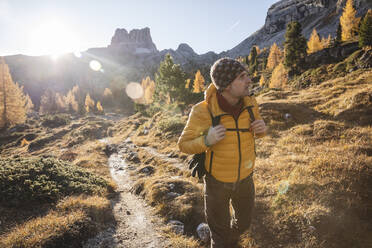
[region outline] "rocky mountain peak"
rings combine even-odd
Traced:
[[[248,55],[250,50],[253,45],[258,45],[260,48],[265,47],[269,47],[275,42],[280,46],[283,42],[287,24],[292,21],[297,21],[301,23],[302,27],[302,34],[308,39],[314,27],[321,37],[327,37],[330,33],[333,38],[335,36],[340,16],[347,0],[281,0],[271,6],[268,10],[264,26],[258,30],[235,47],[225,53],[231,57],[235,57],[243,55]],[[372,2],[369,0],[354,0],[353,3],[357,13],[357,17],[359,17],[366,13],[369,8],[372,8]]]
[[[108,47],[112,49],[118,50],[121,52],[127,52],[136,54],[147,53],[154,53],[158,51],[155,45],[152,40],[149,27],[146,27],[142,29],[134,29],[129,32],[124,28],[121,29],[119,28],[115,30],[115,33],[111,40],[111,44]]]
[[[189,45],[185,43],[181,43],[178,47],[176,51],[177,52],[181,53],[187,55],[185,54],[192,55],[197,55],[194,51]]]
[[[336,4],[338,0],[283,0],[274,4],[269,8],[265,22],[264,29],[270,34],[275,33],[281,30],[285,29],[287,23],[293,21],[300,21],[312,15],[319,15],[323,12],[327,11],[329,7]]]

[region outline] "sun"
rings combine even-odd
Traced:
[[[56,59],[62,54],[70,52],[78,51],[79,47],[79,43],[77,35],[73,31],[72,29],[62,22],[57,20],[45,20],[44,22],[30,30],[30,45],[29,49],[33,54],[44,55],[50,55],[54,59]]]

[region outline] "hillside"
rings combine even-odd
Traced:
[[[208,237],[200,238],[196,230],[204,222],[202,181],[191,177],[186,162],[192,157],[179,152],[176,143],[187,120],[189,108],[183,112],[175,105],[168,105],[150,117],[137,113],[128,117],[115,114],[79,116],[57,115],[33,116],[24,123],[4,130],[0,133],[0,189],[2,195],[0,209],[0,245],[6,247],[57,247],[62,242],[68,247],[110,247],[114,246],[137,247],[143,244],[151,244],[157,247],[208,247]],[[372,163],[371,137],[372,133],[372,70],[359,65],[372,52],[358,50],[340,62],[320,65],[309,69],[300,76],[291,78],[284,89],[265,89],[256,95],[261,113],[269,129],[268,135],[256,141],[258,156],[254,176],[256,188],[256,210],[251,230],[241,240],[242,247],[368,247],[372,242],[370,235],[372,228],[370,221],[371,213]]]
[[[372,227],[369,221],[371,217],[371,200],[367,197],[371,194],[372,162],[371,138],[372,108],[372,71],[368,69],[359,69],[343,76],[339,76],[319,73],[316,77],[333,78],[303,89],[269,90],[257,96],[263,118],[269,127],[269,134],[262,139],[257,140],[257,151],[258,157],[254,177],[256,185],[256,211],[251,230],[242,240],[243,247],[367,247],[372,244],[370,234]],[[203,220],[202,207],[202,182],[190,177],[186,162],[192,157],[179,153],[176,142],[188,117],[171,108],[164,112],[157,114],[150,118],[137,115],[116,125],[116,130],[123,130],[134,120],[139,120],[137,131],[131,135],[131,139],[137,147],[132,150],[138,157],[132,177],[137,182],[133,190],[156,208],[156,212],[164,217],[168,221],[175,217],[184,222],[186,234],[196,237],[195,229]],[[190,240],[177,240],[179,247]],[[177,189],[169,188],[173,184],[179,185]],[[171,197],[167,197],[171,193],[176,193]],[[121,136],[120,131],[114,136]],[[189,247],[200,247],[202,244]]]

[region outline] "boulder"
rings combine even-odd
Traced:
[[[210,230],[208,224],[204,223],[202,223],[198,225],[197,229],[197,233],[200,239],[204,242],[208,242],[210,238]]]

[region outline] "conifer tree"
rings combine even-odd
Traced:
[[[263,75],[261,74],[260,81],[259,79],[259,84],[262,88],[265,84],[265,79]]]
[[[257,72],[257,65],[258,67],[257,58],[257,53],[256,46],[253,46],[251,49],[249,56],[249,71],[252,75],[256,70]]]
[[[46,90],[45,90],[42,96],[41,96],[39,112],[41,113],[39,114],[53,114],[57,112],[58,111],[58,107],[56,101],[56,95],[52,90],[48,89]]]
[[[287,83],[288,79],[288,75],[287,71],[284,66],[283,63],[280,63],[273,71],[270,81],[269,86],[271,88],[283,88]]]
[[[185,89],[186,75],[184,71],[181,68],[179,64],[174,64],[172,57],[168,53],[160,64],[157,73],[155,73],[155,85],[156,85],[154,97],[157,102],[166,102],[173,103],[177,101],[185,101],[187,96],[187,90]]]
[[[65,97],[64,97],[59,93],[57,92],[55,96],[55,99],[57,107],[57,112],[66,112],[68,109],[67,105],[65,101]]]
[[[66,102],[67,110],[70,114],[74,113],[78,113],[79,108],[78,107],[78,103],[75,98],[75,95],[73,90],[70,90],[64,98],[65,104]]]
[[[341,35],[342,41],[346,41],[352,39],[354,36],[354,32],[358,25],[358,21],[356,17],[355,18],[356,12],[356,11],[353,6],[353,0],[347,0],[345,7],[344,7],[342,16],[340,17],[341,31],[342,29]]]
[[[86,96],[82,90],[80,89],[78,85],[75,85],[72,89],[72,93],[74,94],[75,98],[76,101],[78,106],[78,110],[77,113],[81,115],[84,115],[86,113],[85,100]],[[94,107],[94,104],[93,105]]]
[[[193,86],[193,93],[199,93],[204,91],[205,89],[205,80],[200,71],[201,70],[198,70],[195,75]]]
[[[105,88],[104,91],[103,96],[106,97],[112,97],[112,95],[113,95],[111,90],[109,88]]]
[[[359,32],[359,46],[360,48],[368,46],[372,47],[372,9],[370,9],[365,16],[362,21]]]
[[[144,96],[145,104],[149,104],[153,102],[153,97],[155,90],[155,82],[148,77],[148,83],[144,93]]]
[[[103,108],[100,102],[101,101],[97,101],[97,103],[96,107],[99,113],[103,114],[104,112]]]
[[[335,41],[336,45],[341,43],[342,39],[342,28],[340,22],[337,27],[336,36]]]
[[[256,51],[258,56],[261,52],[261,51],[258,45],[255,45]]]
[[[276,43],[274,43],[271,47],[270,49],[269,56],[268,56],[266,68],[270,70],[272,70],[279,64],[282,59],[282,53]]]
[[[90,96],[88,92],[85,99],[85,107],[87,114],[88,112],[89,114],[90,110],[94,110],[95,103],[93,99]]]
[[[106,107],[107,109],[107,106],[112,106],[114,105],[113,98],[113,94],[111,90],[112,89],[106,88],[105,87],[103,94],[103,103]]]
[[[26,101],[25,105],[26,109],[26,113],[27,113],[31,112],[34,107],[34,104],[33,104],[31,99],[29,95],[27,94],[25,97]]]
[[[190,88],[191,79],[187,79],[186,81],[185,88],[188,89]]]
[[[307,51],[306,40],[301,33],[302,31],[301,24],[295,20],[294,22],[290,22],[287,26],[285,37],[284,48],[285,49],[284,56],[284,66],[289,69],[289,72],[296,74],[300,72],[304,66],[305,58],[307,55]]]
[[[308,42],[307,43],[307,48],[308,46],[307,53],[310,54],[316,52],[323,49],[323,45],[315,28],[314,28]]]
[[[328,48],[330,46],[332,38],[330,34],[329,34],[327,38],[323,37],[321,40],[322,46],[324,48]]]
[[[0,64],[0,128],[7,127],[11,125],[22,123],[26,120],[26,98],[23,93],[21,87],[19,87],[18,83],[14,83],[12,80],[8,65],[6,64],[4,59],[2,57]]]

